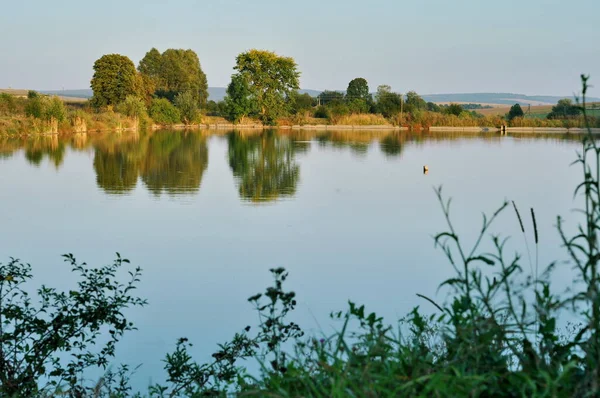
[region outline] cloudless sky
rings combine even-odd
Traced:
[[[597,87],[591,89],[590,95],[600,96],[600,28],[600,0],[581,0],[569,2],[562,0],[311,0],[170,0],[114,0],[94,1],[72,0],[4,0],[0,6],[0,87],[47,89],[88,89],[94,61],[105,53],[118,53],[129,56],[136,64],[150,48],[190,48],[197,52],[210,86],[226,86],[229,81],[236,54],[252,48],[268,49],[295,58],[302,73],[301,87],[315,89],[345,89],[349,80],[359,76],[368,79],[372,92],[379,84],[390,84],[395,91],[415,90],[421,94],[461,92],[509,92],[529,94],[570,95],[580,90],[580,73],[590,74]]]

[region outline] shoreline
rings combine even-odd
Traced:
[[[527,134],[564,134],[583,135],[589,131],[584,128],[563,128],[541,127],[506,127],[504,133],[500,127],[448,126],[432,126],[428,128],[411,129],[405,126],[381,125],[328,125],[324,124],[314,125],[270,126],[259,124],[206,123],[188,125],[183,124],[165,125],[152,125],[147,128],[152,131],[161,130],[213,130],[217,131],[230,130],[270,130],[317,131],[357,131],[406,132],[425,133],[448,132],[481,133],[491,133],[504,135],[512,133]],[[66,132],[50,132],[40,133],[10,134],[0,131],[0,136],[40,136],[68,134],[97,133],[113,132],[118,133],[139,131],[136,127],[121,128],[95,129]],[[600,135],[600,128],[590,128],[591,134]]]

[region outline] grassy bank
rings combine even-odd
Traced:
[[[183,117],[178,108],[165,99],[153,99],[148,105],[138,98],[130,98],[119,106],[99,109],[94,108],[87,102],[36,95],[29,99],[21,93],[17,95],[0,92],[0,134],[11,135],[20,135],[54,133],[64,133],[134,130],[141,128],[159,129],[164,128],[261,128],[274,126],[264,126],[258,118],[245,117],[235,124],[220,115],[206,111],[192,110],[190,115]],[[374,113],[337,113],[326,110],[322,106],[291,115],[278,118],[275,124],[280,127],[290,127],[343,126],[383,128],[399,128],[414,131],[428,130],[432,127],[465,127],[498,128],[503,125],[522,128],[586,128],[583,116],[572,117],[561,119],[551,119],[528,115],[507,120],[504,116],[490,112],[485,115],[474,112],[462,111],[459,115],[438,111],[418,110],[386,116]],[[587,121],[591,127],[600,127],[600,118],[588,115]],[[495,108],[480,111],[496,111]],[[597,114],[596,110],[591,110],[592,114]]]

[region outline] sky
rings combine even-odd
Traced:
[[[65,0],[4,0],[0,9],[0,87],[46,90],[89,88],[93,62],[104,54],[117,53],[129,56],[137,64],[149,49],[189,48],[197,52],[210,87],[225,87],[229,82],[236,55],[252,48],[265,49],[296,58],[301,75],[301,87],[307,89],[346,89],[349,80],[364,76],[373,92],[380,84],[388,84],[397,92],[416,91],[421,94],[487,92],[508,92],[532,95],[571,95],[580,91],[580,74],[591,74],[591,84],[600,79],[600,28],[597,21],[600,11],[600,0],[579,0],[575,2],[560,0],[369,0],[305,0],[300,2],[285,0],[143,0],[109,0],[99,1]],[[600,82],[589,91],[591,96],[600,96]]]

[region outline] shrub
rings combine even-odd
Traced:
[[[0,312],[3,318],[0,339],[0,395],[14,397],[45,396],[44,392],[55,391],[61,382],[71,387],[71,396],[85,396],[80,392],[81,384],[78,378],[83,370],[90,367],[106,366],[110,358],[114,356],[115,346],[124,333],[133,329],[133,325],[121,312],[128,307],[146,305],[145,301],[131,294],[139,281],[140,269],[131,272],[131,278],[125,285],[116,280],[117,271],[129,262],[118,255],[113,264],[98,268],[90,268],[84,263],[80,265],[70,253],[64,256],[65,261],[80,278],[76,288],[65,293],[42,285],[37,291],[37,302],[30,296],[28,284],[32,278],[31,266],[12,259],[6,264],[0,264]],[[108,339],[100,332],[105,329],[109,330]]]
[[[43,115],[44,109],[43,98],[39,96],[35,96],[28,99],[27,103],[25,107],[25,112],[26,116],[40,119]]]
[[[16,109],[16,105],[15,100],[13,96],[7,93],[0,93],[0,114],[9,115],[15,113]]]
[[[143,118],[146,114],[146,108],[143,100],[136,96],[132,95],[128,95],[123,102],[120,103],[117,108],[118,112],[128,117],[139,119],[139,118]]]
[[[156,98],[152,100],[149,109],[149,116],[153,119],[155,123],[160,124],[168,125],[169,124],[175,124],[181,122],[181,116],[179,111],[171,102],[164,98]]]
[[[191,124],[197,121],[199,115],[199,111],[197,106],[197,102],[194,97],[190,92],[184,92],[176,96],[174,101],[177,108],[178,108],[181,115],[181,120],[186,124]]]
[[[43,102],[43,118],[48,121],[55,120],[60,123],[66,119],[67,112],[63,101],[57,96],[54,96],[49,99],[46,98]]]
[[[330,118],[331,116],[331,114],[329,110],[326,106],[322,105],[321,105],[319,106],[318,106],[314,113],[314,117],[317,118]]]

